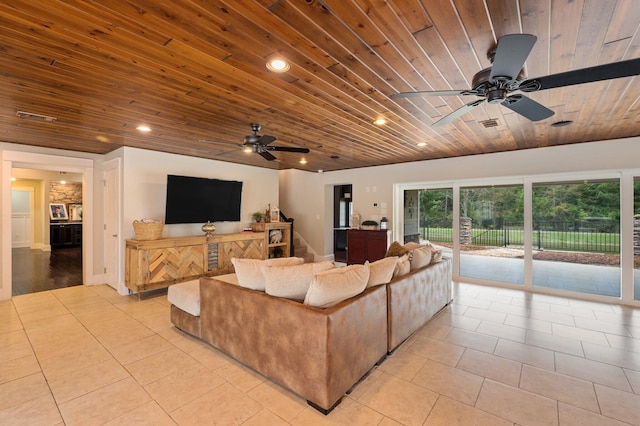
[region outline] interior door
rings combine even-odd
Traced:
[[[12,189],[12,248],[25,247],[30,247],[32,243],[32,216],[31,212],[33,208],[33,191],[29,189]]]
[[[105,282],[120,292],[125,291],[121,288],[119,281],[119,272],[118,265],[120,240],[119,233],[119,172],[118,168],[112,168],[105,171],[104,175],[105,181],[104,201],[105,219],[104,233],[105,249]]]

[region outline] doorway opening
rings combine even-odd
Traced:
[[[82,205],[83,191],[83,174],[23,168],[13,168],[11,189],[12,233],[11,249],[12,253],[12,296],[73,286],[83,284],[82,267],[82,224],[83,212]]]
[[[347,184],[343,185],[334,185],[334,259],[336,262],[347,263],[347,229],[351,227],[352,204],[352,184]]]
[[[74,173],[79,173],[82,177],[82,205],[87,206],[93,206],[93,160],[89,158],[66,157],[39,153],[4,150],[0,152],[2,163],[0,170],[2,174],[0,195],[2,199],[2,205],[8,207],[2,210],[0,256],[1,261],[0,276],[0,300],[7,300],[12,298],[12,283],[13,257],[11,239],[13,233],[11,217],[11,176],[15,169],[22,169]],[[82,222],[82,284],[93,284],[91,274],[94,268],[93,231],[93,220],[91,214],[84,214]],[[37,224],[42,227],[42,235],[48,232],[48,225],[43,214]],[[41,205],[39,210],[44,212],[45,206]],[[40,244],[46,244],[43,236]],[[41,198],[43,205],[45,197]],[[47,202],[47,209],[50,209]],[[49,210],[45,211],[49,214]]]

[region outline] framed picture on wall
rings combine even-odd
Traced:
[[[51,203],[49,204],[50,208],[49,210],[50,214],[50,219],[53,220],[67,220],[68,218],[65,206],[65,204],[59,203]]]

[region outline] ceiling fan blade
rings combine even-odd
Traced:
[[[258,143],[262,145],[267,145],[271,143],[276,140],[277,140],[277,137],[269,135],[262,135],[257,139],[257,143]]]
[[[272,155],[272,154],[265,150],[261,151],[259,151],[258,154],[268,161],[271,161],[276,160],[276,157]]]
[[[564,72],[527,80],[520,84],[520,90],[529,92],[586,83],[633,76],[640,75],[640,58],[629,60]]]
[[[403,92],[397,93],[391,96],[391,98],[406,98],[411,97],[434,96],[446,96],[469,95],[476,95],[477,93],[472,90],[442,90],[440,91],[430,91],[408,92]]]
[[[554,112],[541,104],[525,96],[518,94],[507,97],[501,104],[504,106],[532,121],[539,121],[551,117],[554,113]]]
[[[449,123],[455,119],[465,114],[475,107],[479,105],[485,101],[484,99],[479,99],[465,105],[448,115],[444,117],[438,121],[432,124],[432,126],[441,126]]]
[[[499,77],[507,77],[513,81],[519,74],[526,60],[537,40],[536,36],[528,34],[510,34],[502,37],[498,40],[498,44],[495,53],[491,70],[490,77],[492,79]]]
[[[294,147],[274,146],[268,146],[264,148],[270,151],[290,152],[299,153],[308,153],[311,151],[307,148]]]

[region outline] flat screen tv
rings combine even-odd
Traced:
[[[240,221],[241,215],[242,181],[229,181],[216,179],[171,175],[167,175],[167,184],[165,218],[165,224],[172,224],[197,223],[228,221]]]

